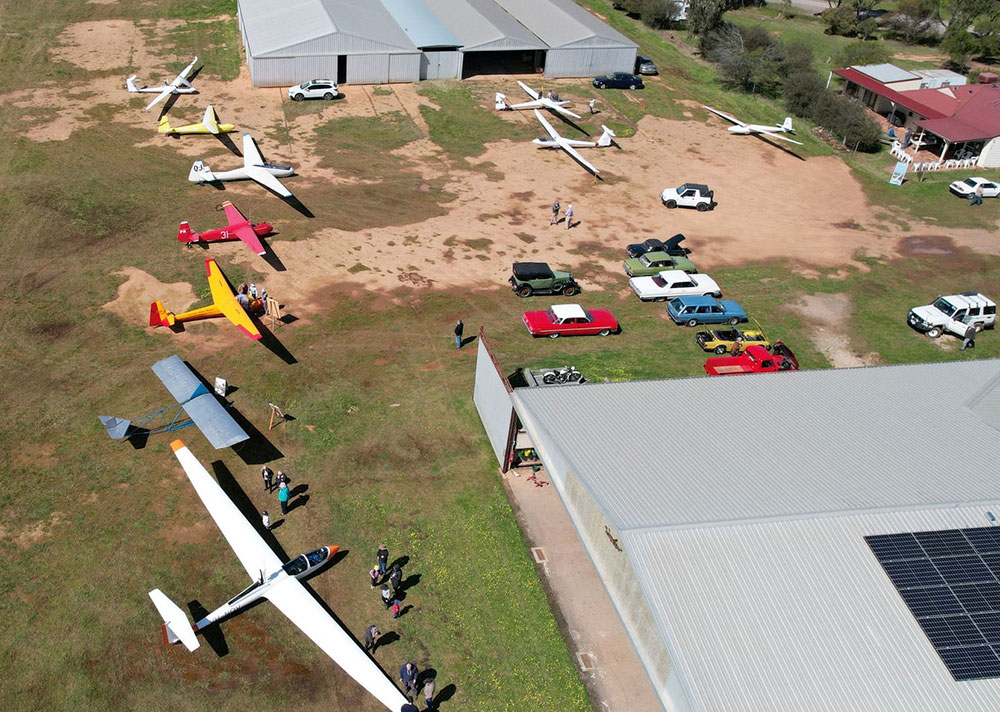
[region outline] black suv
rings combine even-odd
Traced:
[[[580,292],[580,288],[570,272],[554,271],[545,263],[523,262],[513,264],[512,275],[508,280],[512,286],[512,290],[520,297],[528,297],[534,294],[561,294],[565,296],[573,296]]]

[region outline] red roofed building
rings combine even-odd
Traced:
[[[887,117],[890,123],[911,130],[923,147],[940,154],[939,161],[954,157],[978,156],[977,165],[988,168],[1000,167],[1000,88],[995,84],[955,84],[926,88],[915,88],[927,84],[926,77],[918,84],[902,76],[908,73],[890,65],[873,65],[873,67],[852,67],[833,71],[846,81],[844,94],[855,98],[873,111]],[[893,81],[880,81],[881,75],[892,76]],[[896,73],[885,74],[883,67],[891,67]],[[917,73],[909,73],[919,80]]]

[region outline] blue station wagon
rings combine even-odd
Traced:
[[[666,308],[668,315],[675,323],[690,326],[695,326],[701,324],[711,324],[726,323],[733,325],[748,321],[745,310],[735,301],[718,299],[702,296],[678,297],[670,301]]]

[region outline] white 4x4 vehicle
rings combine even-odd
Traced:
[[[963,338],[969,324],[973,324],[978,332],[994,325],[996,318],[996,304],[980,293],[967,292],[959,295],[940,296],[930,305],[915,307],[909,311],[908,322],[911,327],[926,334],[935,339],[946,331]]]
[[[335,98],[339,93],[338,85],[331,80],[327,79],[314,79],[289,88],[288,93],[289,98],[295,101],[300,101],[307,98],[321,98],[329,101]]]
[[[667,208],[686,207],[693,207],[700,211],[712,210],[715,206],[714,193],[704,184],[686,183],[676,188],[665,188],[661,194],[661,200]]]
[[[663,301],[682,296],[703,296],[722,297],[721,292],[716,282],[706,274],[688,274],[680,270],[661,271],[658,275],[643,277],[634,277],[629,280],[630,286],[641,301]]]

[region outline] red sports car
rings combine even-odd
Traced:
[[[618,322],[610,311],[600,309],[586,310],[576,304],[564,305],[554,305],[545,311],[525,312],[521,318],[531,336],[545,336],[556,338],[562,335],[599,335],[604,336],[621,331]]]

